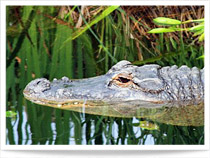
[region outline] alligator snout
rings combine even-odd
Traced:
[[[50,89],[50,81],[46,80],[48,79],[42,78],[38,78],[40,79],[36,79],[32,81],[28,84],[24,90],[24,94],[28,94],[28,95],[32,94],[36,94],[41,93],[45,91]]]

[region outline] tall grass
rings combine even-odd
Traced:
[[[156,63],[163,66],[176,64],[180,66],[185,64],[191,67],[196,66],[200,68],[204,66],[203,60],[196,59],[204,53],[204,47],[199,45],[190,45],[183,40],[183,34],[179,34],[180,43],[172,38],[166,38],[163,33],[151,43],[145,35],[138,39],[136,30],[133,30],[133,23],[146,29],[150,28],[118,6],[96,7],[89,8],[89,13],[93,16],[88,18],[87,14],[80,14],[80,6],[75,6],[70,8],[66,6],[62,13],[61,7],[49,7],[39,6],[35,7],[27,6],[21,7],[7,6],[7,81],[6,85],[7,97],[7,110],[17,111],[19,119],[15,122],[12,118],[7,118],[7,141],[11,144],[72,144],[73,142],[77,144],[145,144],[147,135],[153,134],[155,144],[203,144],[203,127],[194,127],[193,134],[185,131],[192,131],[192,127],[178,127],[161,124],[161,131],[146,131],[141,129],[141,136],[136,136],[132,123],[132,119],[125,119],[101,116],[96,116],[74,112],[64,111],[35,105],[23,98],[22,92],[27,83],[35,78],[44,77],[51,79],[66,76],[70,78],[83,78],[90,77],[106,73],[110,67],[118,61],[125,59],[139,65],[150,63]],[[75,28],[77,21],[74,19],[78,14],[83,20],[81,27]],[[18,136],[18,143],[14,135],[14,131]],[[113,130],[117,130],[118,136],[113,133]],[[23,111],[27,113],[27,120],[25,117]],[[13,124],[18,124],[17,129]],[[186,135],[181,135],[184,130]],[[24,119],[28,121],[24,125]],[[54,123],[55,128],[51,127]],[[112,128],[117,127],[117,129]]]

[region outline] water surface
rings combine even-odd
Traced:
[[[160,144],[204,144],[204,125],[203,120],[204,116],[203,105],[204,104],[178,107],[154,107],[146,108],[141,106],[115,105],[105,105],[79,106],[79,104],[75,104],[70,106],[42,105],[35,104],[23,98],[21,92],[18,97],[22,98],[22,104],[18,104],[18,113],[16,117],[12,118],[7,118],[7,144],[43,144],[47,145],[60,144],[70,144],[68,145],[81,144],[85,145],[88,144],[110,144],[114,145],[129,144],[147,145]]]

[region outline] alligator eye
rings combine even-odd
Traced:
[[[118,81],[124,83],[126,83],[130,81],[130,79],[124,77],[120,77],[116,79]]]
[[[133,85],[132,78],[134,78],[130,75],[132,74],[120,74],[116,75],[112,80],[111,83],[118,86],[123,87],[129,87]]]

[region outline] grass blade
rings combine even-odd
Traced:
[[[82,34],[86,31],[92,26],[97,23],[101,20],[103,19],[119,7],[120,6],[110,6],[108,7],[98,16],[89,23],[83,28],[78,29],[77,31],[73,33],[72,38],[73,40]]]

